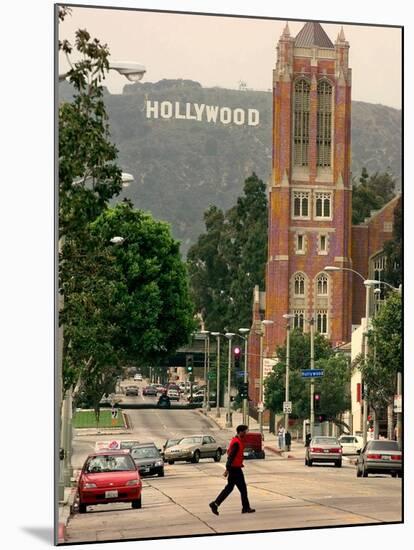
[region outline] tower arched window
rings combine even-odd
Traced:
[[[310,101],[310,84],[304,79],[300,79],[295,83],[294,102],[294,146],[293,148],[294,164],[298,166],[308,166],[309,135],[309,123]]]
[[[295,275],[294,282],[294,294],[297,296],[304,296],[305,294],[305,278],[303,274],[299,273]]]
[[[317,278],[316,284],[317,290],[317,295],[319,296],[323,296],[328,294],[328,278],[326,274],[320,274]]]
[[[320,167],[327,167],[331,166],[332,125],[332,87],[330,83],[324,80],[318,83],[317,92],[317,165]]]

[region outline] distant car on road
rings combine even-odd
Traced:
[[[141,508],[142,504],[142,484],[138,470],[128,450],[107,450],[90,454],[87,458],[84,464],[78,481],[79,509],[79,513],[86,513],[88,505],[106,504],[116,502],[131,502],[133,508]]]
[[[372,440],[367,442],[365,446],[360,453],[357,460],[357,477],[368,477],[369,473],[389,474],[393,477],[402,477],[402,453],[397,441],[387,440]]]
[[[361,450],[363,445],[363,441],[362,437],[351,435],[341,435],[338,440],[342,447],[342,455],[355,455]]]
[[[164,477],[164,461],[159,450],[154,443],[142,443],[131,449],[131,455],[139,470],[140,476],[151,475],[157,475],[160,477]]]
[[[311,466],[316,462],[326,463],[327,462],[333,462],[337,468],[342,466],[342,448],[337,438],[336,437],[320,436],[316,436],[311,439],[309,446],[306,448],[305,459],[305,465]]]
[[[167,396],[171,399],[169,400],[174,400],[178,401],[180,398],[180,396],[179,391],[178,391],[175,389],[168,389],[167,394]]]
[[[175,438],[173,439],[167,439],[164,444],[161,450],[161,455],[162,453],[163,458],[165,458],[165,455],[164,454],[166,449],[175,445],[178,444],[181,439],[182,438]]]
[[[141,443],[137,440],[120,440],[120,449],[131,449],[137,445],[138,445]]]
[[[130,395],[137,396],[139,395],[139,390],[137,386],[127,386],[125,389],[125,395],[128,396]]]
[[[165,392],[166,391],[164,385],[160,384],[155,384],[154,387],[156,388],[157,392],[157,394],[160,394]]]
[[[182,460],[189,462],[198,463],[201,458],[213,458],[215,462],[219,462],[223,453],[225,452],[225,447],[217,442],[214,437],[207,435],[195,435],[193,436],[183,437],[177,444],[165,449],[164,454],[164,458],[169,464],[173,464],[175,461]]]
[[[138,373],[134,375],[134,381],[142,381],[143,379],[142,375]]]
[[[156,396],[157,394],[157,390],[155,387],[151,386],[147,386],[143,388],[142,393],[143,396]]]

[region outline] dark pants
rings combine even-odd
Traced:
[[[240,491],[243,511],[244,510],[250,509],[250,506],[247,493],[247,487],[245,481],[243,472],[241,468],[230,468],[229,474],[227,480],[227,484],[215,500],[218,507],[230,494],[233,490],[236,485],[239,491]]]

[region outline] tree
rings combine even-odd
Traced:
[[[94,244],[94,253],[89,252],[77,262],[72,264],[64,284],[67,295],[62,316],[65,326],[65,333],[68,343],[66,354],[68,384],[73,384],[75,377],[82,380],[81,389],[90,393],[91,386],[104,389],[119,371],[120,365],[137,358],[143,364],[156,365],[171,354],[181,345],[187,343],[194,328],[193,315],[193,306],[189,298],[186,270],[179,253],[179,244],[171,237],[168,224],[154,220],[150,214],[134,209],[128,201],[106,210],[89,225],[90,235],[88,242]],[[113,235],[122,235],[124,241],[122,245],[108,245]],[[95,391],[95,406],[103,394]],[[76,277],[71,276],[72,271],[76,273]]]
[[[340,355],[335,355],[328,340],[317,332],[314,343],[315,357],[315,368],[320,368],[324,370],[324,376],[319,379],[315,380],[315,391],[321,395],[321,413],[326,414],[329,419],[335,420],[336,416],[349,408],[350,404],[350,370],[346,358]],[[310,414],[310,396],[309,381],[301,377],[301,370],[310,366],[310,334],[294,329],[290,337],[290,353],[289,396],[292,403],[292,415],[301,418],[308,418]],[[285,398],[286,346],[279,346],[277,350],[278,363],[273,367],[273,371],[265,381],[265,406],[276,413],[282,413]]]
[[[393,235],[393,239],[384,243],[384,250],[386,257],[386,265],[385,280],[397,288],[402,283],[403,261],[403,250],[402,235],[403,223],[402,198],[400,197],[394,211]]]
[[[395,196],[394,192],[395,186],[395,179],[387,172],[381,173],[377,172],[370,177],[365,167],[363,168],[358,183],[354,180],[353,183],[352,206],[352,224],[359,224],[371,215],[371,212],[380,209]]]

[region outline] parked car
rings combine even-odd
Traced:
[[[173,464],[175,461],[182,460],[189,462],[198,463],[201,458],[213,458],[215,462],[219,462],[223,453],[225,452],[225,446],[217,442],[214,437],[207,435],[195,435],[182,438],[177,444],[165,449],[164,454],[164,458],[169,464]]]
[[[125,389],[125,395],[128,396],[130,395],[137,396],[139,395],[139,390],[137,386],[127,386]]]
[[[143,396],[156,396],[157,394],[157,390],[155,387],[151,386],[147,386],[143,388],[142,393]]]
[[[165,388],[164,385],[160,384],[155,384],[154,387],[155,387],[157,391],[157,395],[159,393],[163,393],[165,392]]]
[[[342,465],[342,448],[337,438],[336,437],[320,436],[314,436],[311,440],[309,445],[306,449],[305,458],[305,465],[312,466],[314,462],[320,462],[324,463],[329,462],[334,462],[335,466],[340,468]]]
[[[179,391],[178,391],[175,389],[168,389],[167,394],[167,396],[171,399],[169,400],[174,400],[178,401],[180,398],[180,396]]]
[[[259,432],[252,432],[248,431],[246,435],[244,441],[244,458],[250,459],[265,459],[265,452],[263,448],[263,435]]]
[[[357,459],[357,477],[366,477],[371,473],[389,474],[393,477],[402,477],[402,453],[397,441],[387,440],[369,440],[360,453]]]
[[[178,444],[181,439],[182,438],[176,438],[172,439],[167,439],[164,444],[161,450],[161,454],[165,460],[165,454],[164,454],[166,449],[175,445]]]
[[[164,461],[159,450],[154,443],[143,443],[136,446],[131,449],[131,455],[135,463],[138,467],[141,476],[150,475],[157,475],[160,477],[164,477]]]
[[[79,513],[86,513],[88,505],[106,504],[116,502],[131,502],[132,508],[141,508],[142,504],[142,484],[138,470],[128,450],[107,450],[91,454],[87,458],[84,464],[78,482],[79,508]]]
[[[362,448],[363,444],[363,438],[358,436],[352,435],[341,435],[338,440],[342,447],[342,454],[352,455],[356,455]]]
[[[138,445],[141,443],[137,440],[120,440],[120,449],[131,449],[137,445]]]
[[[142,376],[143,375],[138,373],[134,375],[134,381],[141,381],[143,380]]]

